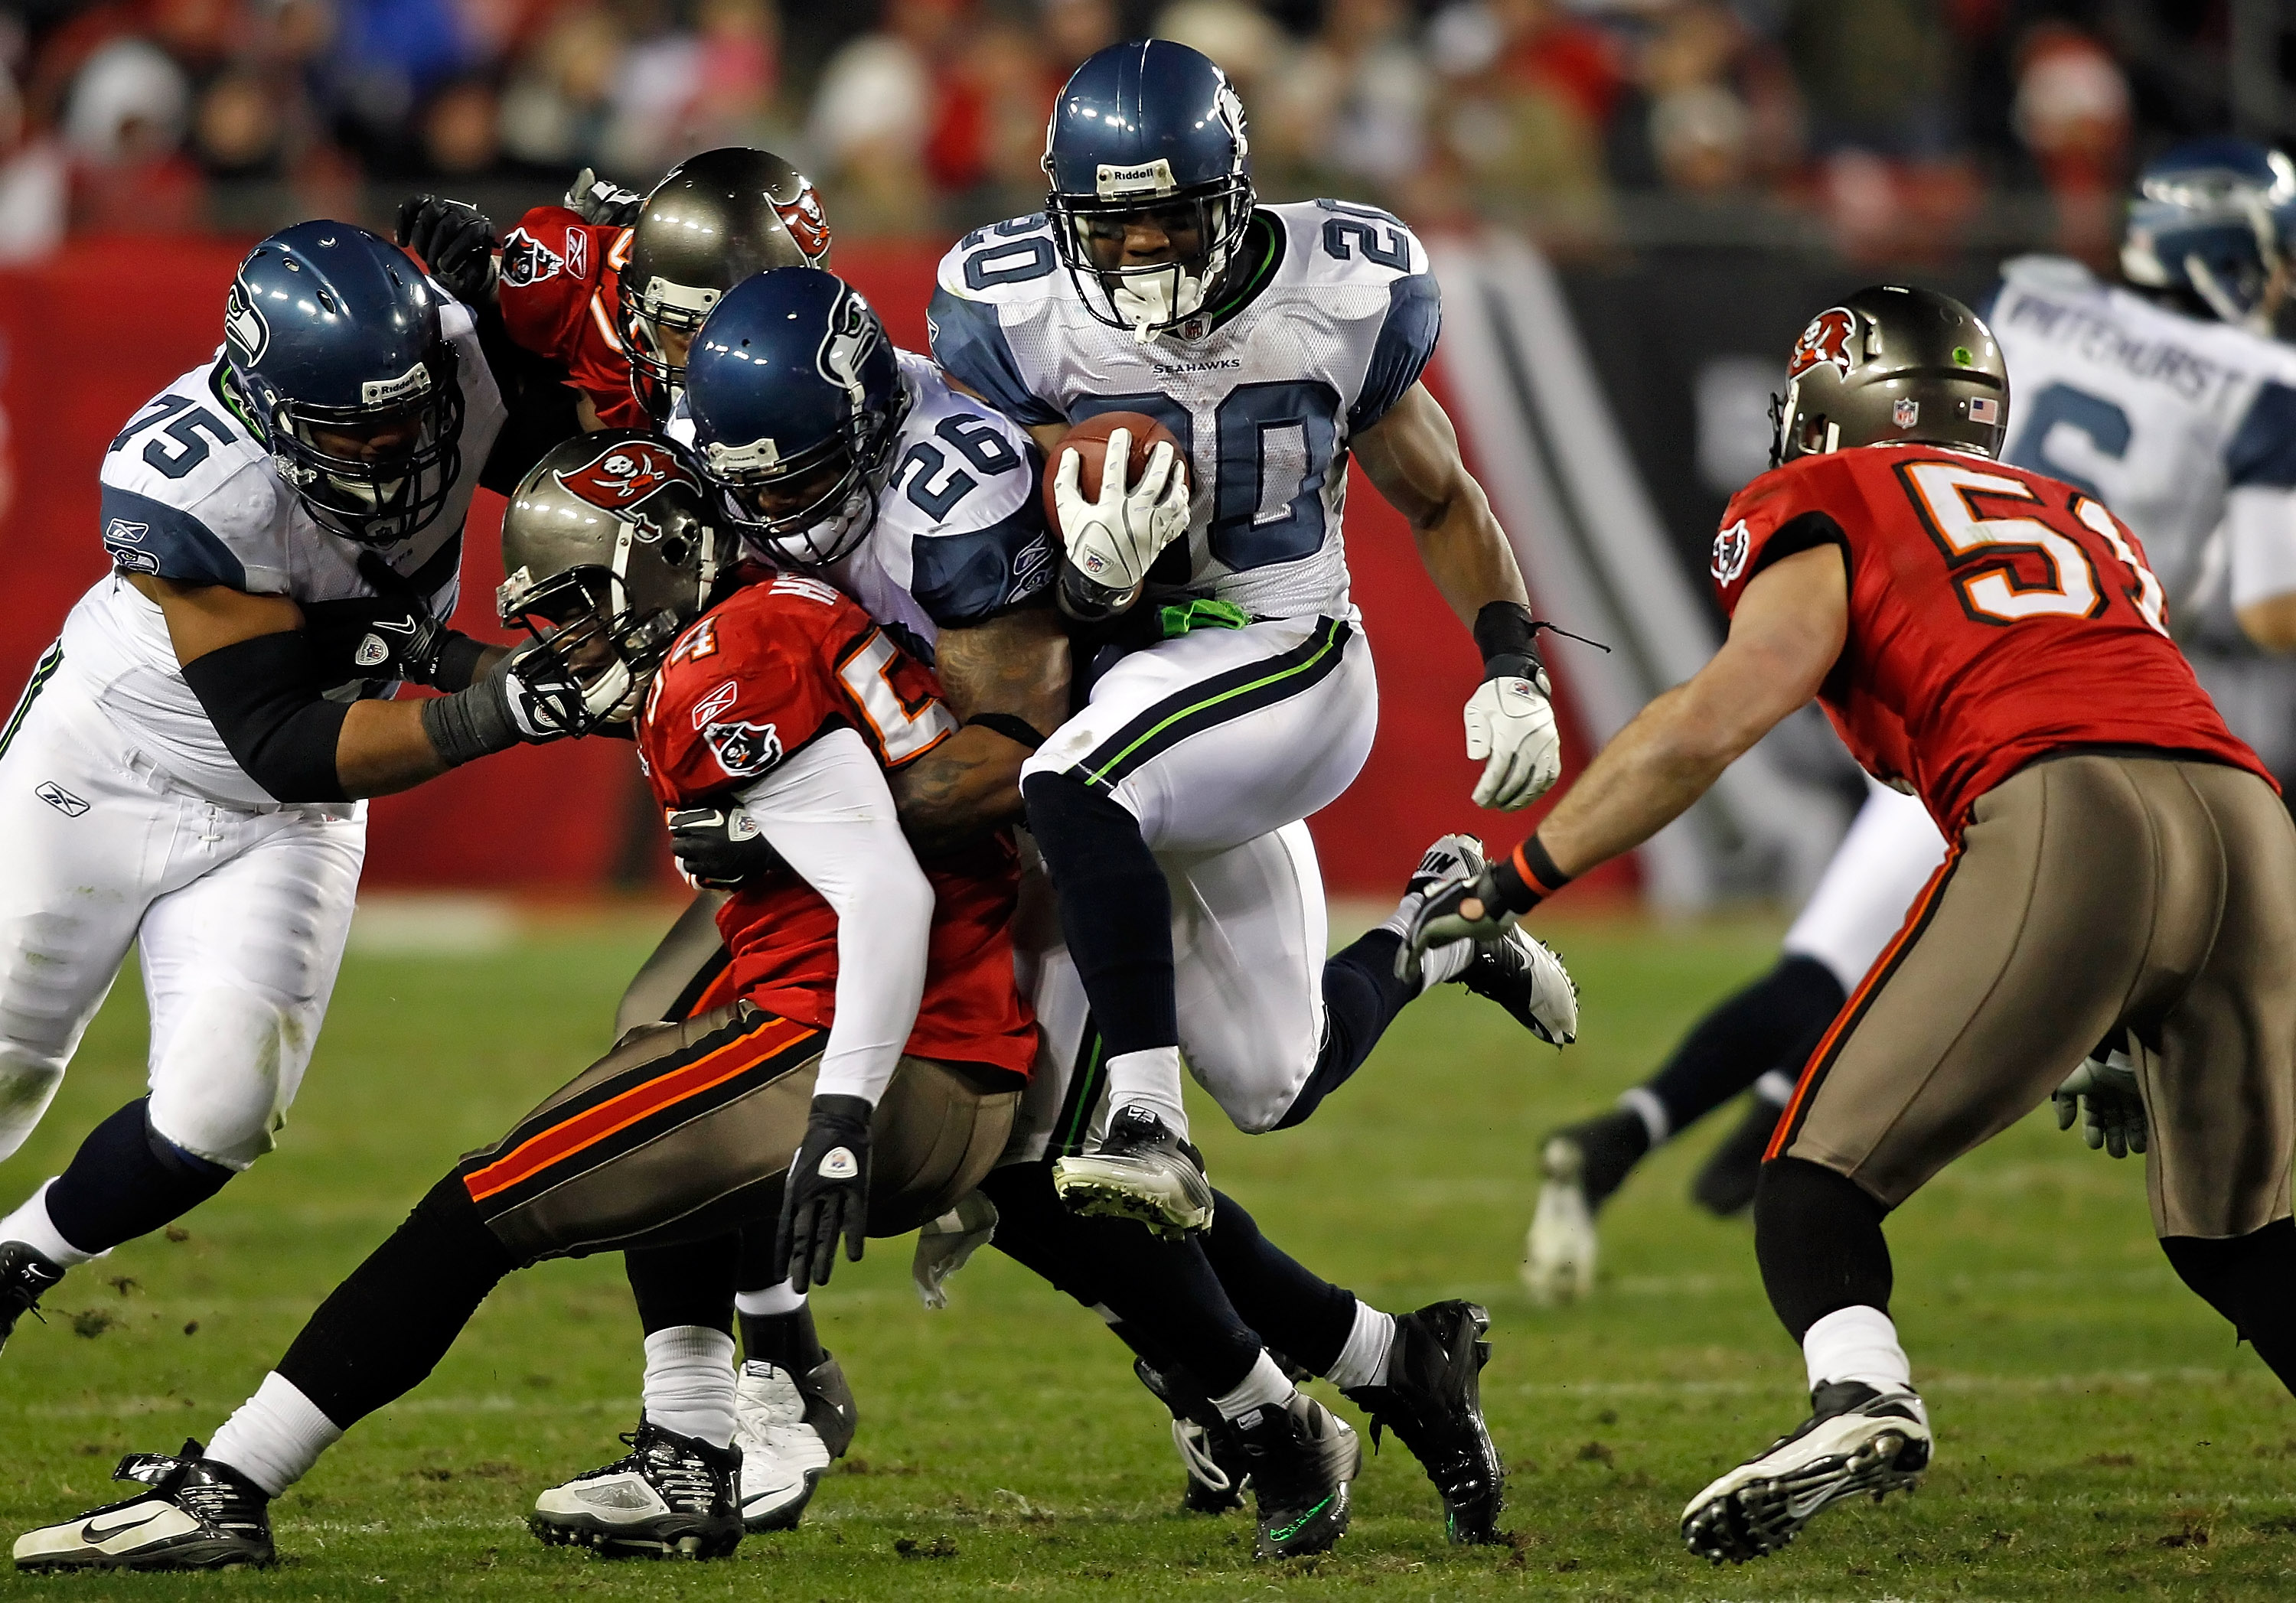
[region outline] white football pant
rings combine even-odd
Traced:
[[[30,691],[0,741],[0,1157],[13,1154],[37,1123],[132,944],[138,945],[150,1013],[149,1112],[153,1129],[186,1152],[239,1171],[272,1147],[272,1131],[300,1085],[336,976],[353,912],[366,832],[365,803],[251,806],[206,800],[161,773],[77,685],[68,659]]]
[[[1812,958],[1828,966],[1846,993],[1854,993],[1889,942],[1898,934],[1916,896],[1946,856],[1946,843],[1921,800],[1868,780],[1869,795],[1782,944],[1786,955]]]

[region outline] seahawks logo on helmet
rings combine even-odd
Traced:
[[[862,377],[863,369],[881,338],[881,325],[864,299],[848,287],[839,299],[829,320],[829,328],[817,354],[817,368],[825,380],[846,389],[856,413],[866,406],[866,394]]]
[[[226,327],[226,341],[237,361],[250,365],[259,363],[270,342],[271,330],[242,279],[235,277],[228,293]]]

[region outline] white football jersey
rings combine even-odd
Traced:
[[[2027,257],[2009,261],[1988,317],[2007,363],[2013,392],[2005,461],[2064,481],[2104,502],[2140,536],[2148,561],[2165,586],[2179,638],[2221,632],[2202,615],[2227,596],[2234,605],[2296,587],[2296,349],[2230,324],[2179,315],[2061,258]]]
[[[64,626],[61,674],[96,700],[131,744],[190,789],[220,801],[258,805],[274,799],[242,771],[181,674],[160,608],[119,577],[135,572],[292,599],[300,605],[314,642],[340,648],[322,650],[340,696],[381,693],[389,683],[359,671],[388,663],[390,642],[362,631],[360,609],[382,594],[360,568],[361,555],[371,552],[446,617],[458,599],[463,528],[480,476],[506,412],[479,344],[472,313],[435,288],[443,332],[455,349],[464,405],[460,473],[438,519],[397,546],[367,547],[332,534],[315,521],[275,469],[271,454],[226,389],[223,353],[171,383],[133,417],[111,444],[100,469],[102,539],[115,569],[81,598]]]
[[[1383,416],[1420,377],[1440,330],[1439,297],[1424,246],[1401,221],[1373,209],[1322,200],[1260,208],[1240,250],[1276,254],[1267,281],[1246,306],[1214,327],[1199,319],[1148,344],[1095,317],[1057,254],[1052,229],[1041,213],[969,233],[943,258],[930,312],[934,357],[950,375],[1023,424],[1073,423],[1111,410],[1144,413],[1173,430],[1189,460],[1193,495],[1189,536],[1151,570],[1149,596],[1185,593],[1226,599],[1258,618],[1352,615],[1341,532],[1349,440]]]

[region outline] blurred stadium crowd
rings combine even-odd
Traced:
[[[1856,260],[1904,260],[2030,242],[2104,256],[2131,164],[2154,144],[2226,126],[2238,0],[12,0],[0,29],[0,260],[39,256],[70,233],[259,232],[300,216],[386,217],[396,196],[418,184],[479,199],[509,216],[586,164],[641,188],[682,155],[719,143],[761,143],[797,159],[827,191],[840,238],[930,237],[1034,207],[1046,110],[1067,70],[1103,42],[1148,30],[1193,44],[1224,63],[1246,95],[1260,191],[1276,200],[1331,192],[1384,201],[1423,226],[1482,216],[1523,224],[1563,254],[1622,243],[1826,245]]]

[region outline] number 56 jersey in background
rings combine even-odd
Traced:
[[[1847,642],[1818,698],[1854,756],[1876,778],[1918,793],[1948,840],[1957,838],[1972,802],[2030,762],[2069,747],[2149,748],[2210,757],[2270,777],[2252,751],[2232,735],[2169,634],[2161,589],[2136,539],[2103,503],[2076,487],[1972,454],[1928,446],[1881,445],[1799,458],[1758,478],[1730,502],[1713,547],[1712,573],[1725,612],[1734,613],[1752,580],[1774,562],[1824,544],[1841,549],[1849,585]]]
[[[943,259],[931,309],[933,356],[947,372],[1014,419],[1032,427],[1121,411],[1144,413],[1170,428],[1188,455],[1193,495],[1189,536],[1150,572],[1149,597],[1185,593],[1228,600],[1256,617],[1351,617],[1341,533],[1347,444],[1354,434],[1377,422],[1422,374],[1439,331],[1439,299],[1424,247],[1401,222],[1381,211],[1324,200],[1260,208],[1240,250],[1263,284],[1242,307],[1218,322],[1201,317],[1149,344],[1095,317],[1058,256],[1051,227],[1040,213],[967,234]]]

